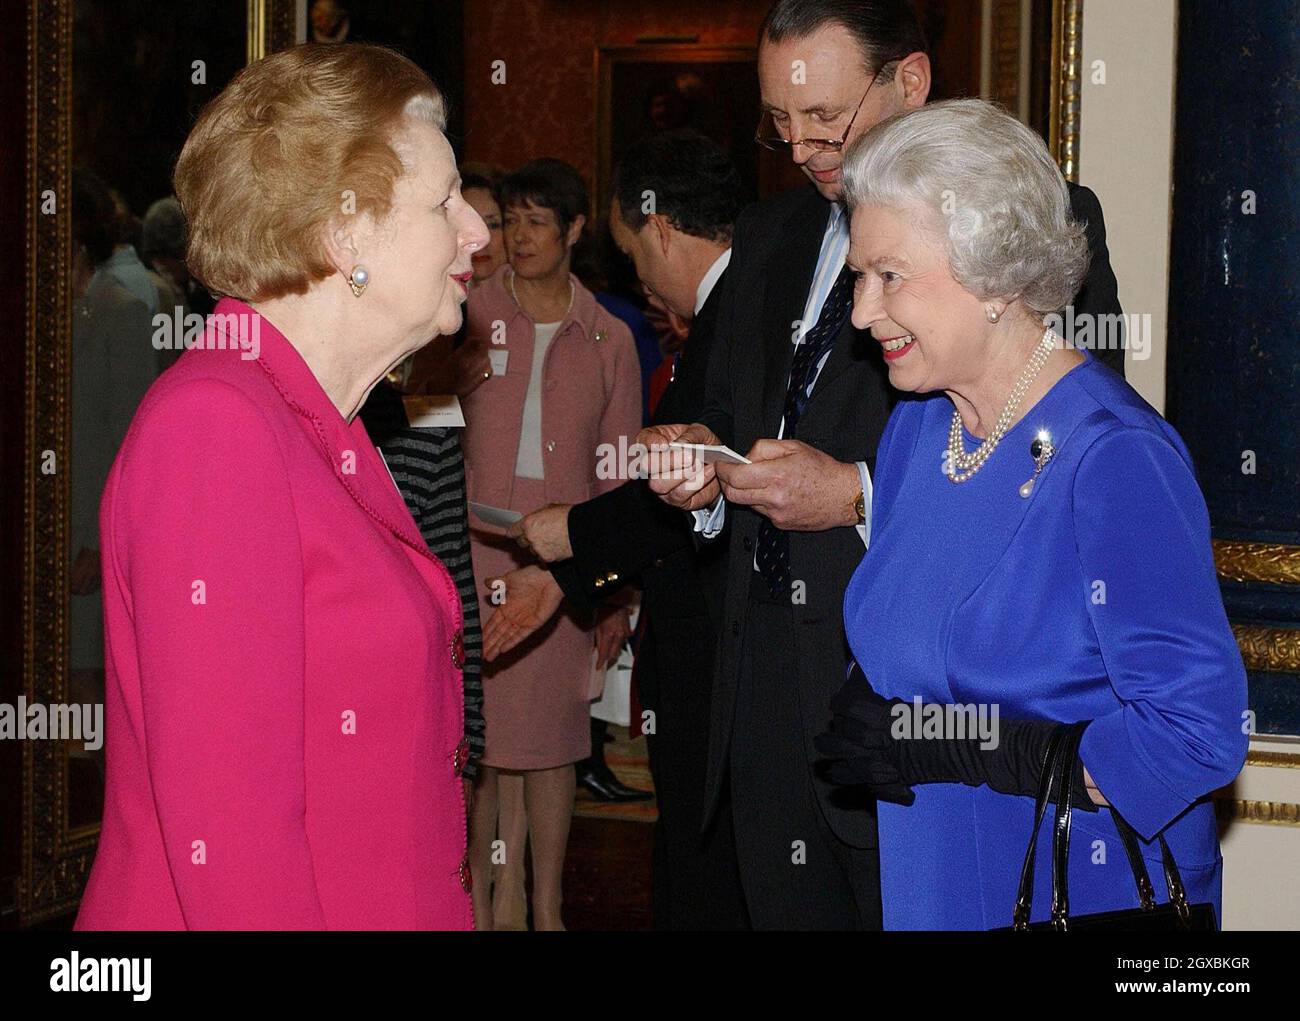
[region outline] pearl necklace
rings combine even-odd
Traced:
[[[947,475],[951,482],[958,483],[966,481],[976,474],[993,453],[1007,431],[1027,390],[1042,368],[1055,346],[1053,331],[1048,327],[1013,389],[990,435],[972,452],[966,453],[962,434],[962,419],[958,410],[954,410],[948,441]]]
[[[562,321],[567,318],[572,308],[576,290],[573,283],[572,279],[570,279],[570,293],[568,305],[560,321]],[[522,310],[522,308],[515,292],[515,275],[512,269],[509,278],[509,286],[511,295],[517,306]]]

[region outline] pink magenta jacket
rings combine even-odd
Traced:
[[[628,326],[599,305],[593,294],[571,275],[574,287],[573,305],[547,349],[544,360],[541,423],[546,502],[577,504],[620,485],[627,479],[612,471],[610,479],[597,477],[602,444],[611,444],[614,452],[633,443],[642,423],[640,365]],[[505,373],[488,379],[462,402],[466,423],[463,439],[469,499],[493,506],[510,507],[523,413],[531,373],[535,340],[534,322],[516,305],[507,284],[511,270],[508,264],[470,293],[467,305],[467,333],[471,341],[508,353]],[[607,461],[616,468],[626,467],[618,457]]]
[[[107,795],[98,851],[77,919],[76,929],[471,929],[464,804],[461,602],[447,569],[430,553],[359,417],[347,424],[294,347],[244,303],[223,298],[208,321],[203,349],[188,350],[147,392],[111,471],[100,509],[106,644]]]

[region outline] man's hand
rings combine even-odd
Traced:
[[[861,489],[861,481],[856,464],[840,462],[821,451],[798,440],[759,439],[747,455],[754,464],[746,465],[719,463],[716,470],[725,498],[730,502],[750,506],[767,517],[779,528],[791,531],[819,531],[858,523],[854,503]]]
[[[510,527],[507,534],[522,547],[529,550],[540,559],[548,563],[571,558],[573,553],[569,538],[568,519],[571,504],[552,504],[528,514]]]
[[[649,487],[671,506],[690,511],[707,507],[715,501],[720,491],[713,464],[696,464],[694,451],[669,448],[668,443],[677,442],[717,445],[722,441],[703,424],[679,424],[654,426],[643,429],[635,441],[648,449]]]
[[[594,634],[594,639],[597,652],[597,668],[606,670],[617,661],[624,645],[632,635],[628,610],[622,606],[598,610],[598,619]]]
[[[491,600],[498,607],[483,625],[483,656],[486,663],[511,650],[550,620],[562,602],[563,593],[549,571],[533,564],[487,580],[487,585],[493,596]]]

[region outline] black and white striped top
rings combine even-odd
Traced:
[[[463,607],[465,660],[463,670],[465,731],[471,753],[463,775],[474,778],[484,747],[483,693],[481,675],[482,636],[479,609],[471,561],[464,461],[457,427],[414,428],[408,425],[399,392],[381,380],[360,412],[369,435],[378,445],[417,526],[430,549],[446,566],[459,590]]]

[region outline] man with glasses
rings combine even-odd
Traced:
[[[931,84],[930,62],[915,12],[906,0],[777,0],[761,26],[758,68],[764,112],[756,141],[788,152],[813,185],[749,207],[736,224],[731,267],[723,286],[705,410],[697,423],[654,427],[640,434],[643,443],[724,443],[756,463],[724,467],[726,498],[713,471],[666,471],[650,484],[668,503],[692,511],[705,539],[730,530],[726,601],[713,692],[706,805],[717,806],[729,790],[743,888],[751,921],[757,929],[878,929],[881,925],[875,816],[871,803],[852,803],[816,775],[813,738],[823,730],[848,664],[841,617],[844,591],[870,537],[871,465],[893,402],[878,344],[850,326],[853,275],[845,268],[849,222],[842,205],[841,162],[845,147],[883,118],[923,105]],[[1075,216],[1087,220],[1094,264],[1075,311],[1120,313],[1105,249],[1100,207],[1089,191],[1073,190]],[[686,458],[676,453],[668,463],[680,470]]]

